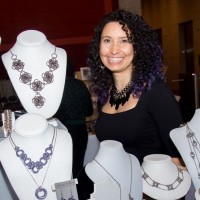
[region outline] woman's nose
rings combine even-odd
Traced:
[[[119,53],[120,50],[119,45],[120,44],[114,43],[113,43],[111,47],[111,52],[112,54],[116,54]]]

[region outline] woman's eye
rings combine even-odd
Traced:
[[[120,41],[122,42],[120,43],[128,43],[128,39],[124,39]]]
[[[110,41],[110,39],[104,39],[104,43],[109,43]]]

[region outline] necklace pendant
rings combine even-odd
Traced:
[[[129,195],[129,200],[134,200],[132,196],[131,195],[130,193]]]
[[[43,106],[45,102],[45,98],[43,97],[42,97],[38,92],[32,100],[33,104],[38,108],[41,108]]]
[[[43,189],[40,185],[40,187],[36,189],[35,194],[36,198],[40,200],[45,199],[47,196],[47,191],[44,187]]]

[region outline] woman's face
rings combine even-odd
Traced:
[[[132,61],[134,57],[134,51],[132,43],[129,43],[127,36],[125,31],[122,30],[122,25],[121,25],[117,22],[110,22],[104,26],[103,30],[101,35],[100,48],[99,52],[101,60],[105,67],[109,69],[111,72],[115,73],[123,71],[131,68],[132,70]]]

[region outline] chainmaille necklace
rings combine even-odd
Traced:
[[[151,186],[159,189],[162,190],[168,191],[176,189],[183,181],[184,179],[183,170],[177,167],[178,174],[177,177],[173,183],[169,184],[164,184],[154,181],[144,170],[143,166],[142,165],[142,169],[144,173],[143,173],[142,177],[145,181],[147,184]]]
[[[48,146],[52,145],[52,147],[50,151],[45,149],[45,152],[38,162],[42,165],[43,165],[42,168],[46,163],[44,165],[43,161],[47,159],[48,161],[49,158],[49,160],[46,171],[44,175],[44,177],[41,184],[40,185],[38,184],[29,170],[30,169],[25,166],[27,166],[26,162],[31,164],[32,162],[30,158],[28,158],[26,154],[25,154],[23,150],[19,150],[17,155],[16,146],[11,136],[11,133],[9,136],[10,142],[12,146],[16,152],[17,156],[21,158],[22,159],[20,159],[25,167],[25,168],[37,186],[37,189],[35,191],[35,197],[40,200],[45,199],[47,196],[47,188],[46,190],[43,186],[51,161],[55,147],[57,136],[57,129],[54,127],[53,126],[54,130],[52,143]],[[37,168],[36,172],[34,170],[30,170],[34,173],[37,173],[40,170],[38,169]],[[19,152],[20,152],[24,155],[23,158],[20,156],[18,156]],[[49,154],[48,151],[51,152],[51,156],[47,155]],[[33,162],[33,163],[37,163],[37,162]],[[47,149],[49,149],[48,147]],[[24,158],[25,156],[25,160]],[[48,156],[48,159],[47,158]]]
[[[115,106],[116,111],[118,109],[120,104],[123,106],[129,99],[130,95],[132,91],[132,87],[133,83],[131,80],[125,87],[122,91],[119,91],[114,85],[114,83],[111,87],[110,94],[110,98],[109,103],[111,104],[111,108],[114,104]]]
[[[94,160],[100,167],[101,165],[101,168],[105,171],[106,171],[107,174],[116,182],[120,189],[120,200],[121,200],[121,186],[119,182],[104,168],[95,158]],[[132,182],[132,162],[130,154],[128,154],[130,160],[131,172],[130,188],[129,193],[129,200],[133,200],[135,199],[131,196]]]
[[[41,81],[37,79],[34,79],[32,82],[32,74],[29,73],[25,71],[24,70],[25,63],[18,59],[16,54],[13,54],[11,50],[10,49],[11,56],[12,61],[13,59],[12,65],[12,69],[17,70],[20,74],[19,81],[23,83],[24,84],[29,85],[32,90],[36,93],[33,99],[32,100],[33,104],[38,108],[41,108],[44,104],[46,100],[40,93],[44,88],[47,84],[51,84],[54,80],[54,76],[53,73],[58,67],[59,69],[59,65],[57,60],[56,47],[54,52],[51,56],[51,60],[50,58],[46,63],[47,67],[48,65],[49,70],[41,74],[43,81]]]
[[[190,150],[190,156],[192,159],[195,165],[196,170],[197,170],[198,177],[200,180],[200,173],[199,169],[200,165],[200,144],[198,140],[195,135],[195,134],[190,128],[186,122],[186,135]]]
[[[52,155],[53,153],[53,144],[55,136],[55,130],[54,133],[51,144],[45,150],[45,151],[41,157],[38,161],[32,161],[32,159],[28,157],[28,155],[21,149],[17,146],[16,145],[13,140],[11,136],[10,134],[10,141],[12,144],[16,153],[17,157],[19,157],[22,162],[26,168],[30,170],[34,173],[37,173],[45,166]]]

